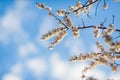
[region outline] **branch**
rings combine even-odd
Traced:
[[[69,28],[67,26],[63,21],[62,23],[62,20],[57,17],[53,12],[52,14],[51,7],[49,7],[44,4],[36,2],[36,4],[38,8],[46,10],[49,14],[51,16],[53,16],[57,21],[58,19],[58,23],[61,23],[65,28]]]
[[[91,28],[93,28],[97,26],[85,26],[83,27],[78,27],[78,29],[82,29]],[[105,27],[98,27],[100,29],[108,29]],[[115,31],[120,32],[119,28],[118,30],[117,28]]]
[[[114,19],[115,17],[113,13],[113,15],[112,24],[114,24]]]
[[[97,12],[98,6],[101,0],[99,0],[97,4],[95,12],[95,17],[97,14]]]
[[[89,4],[88,5],[86,1],[86,4],[85,4],[81,7],[73,11],[73,13],[76,12],[85,7],[87,7],[97,2],[99,0],[95,0],[95,1]],[[66,12],[66,15],[69,15],[70,13],[71,12]],[[89,0],[88,1],[89,3]]]

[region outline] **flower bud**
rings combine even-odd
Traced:
[[[57,10],[57,15],[61,16],[65,16],[66,15],[66,11],[63,9],[61,10]]]
[[[74,38],[78,38],[79,36],[79,31],[78,27],[74,27],[72,28],[73,36]]]
[[[104,11],[105,10],[108,8],[108,4],[104,4],[103,7]]]
[[[100,35],[100,31],[96,25],[93,29],[95,29],[93,31],[95,39],[96,37],[97,39]]]
[[[45,7],[45,5],[41,3],[37,3],[37,7],[41,9],[44,9]]]
[[[72,28],[72,22],[70,18],[71,17],[66,16],[65,15],[64,20],[68,28]]]

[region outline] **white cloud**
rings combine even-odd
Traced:
[[[27,39],[28,35],[23,29],[23,28],[21,17],[22,19],[21,15],[23,15],[23,13],[21,14],[20,15],[18,11],[21,9],[17,8],[18,6],[17,5],[12,8],[8,8],[5,13],[1,18],[0,23],[1,23],[0,26],[1,26],[0,29],[0,42],[5,43],[3,44],[7,44],[12,41],[18,43],[19,43]],[[23,9],[25,8],[20,8]]]
[[[19,62],[17,62],[17,63],[13,65],[10,69],[10,72],[9,72],[4,75],[3,74],[2,80],[23,80],[22,75],[23,75],[23,71],[24,67],[23,69],[23,64]]]
[[[4,15],[1,21],[1,26],[0,24],[1,28],[0,34],[1,38],[0,36],[0,42],[8,43],[11,39],[12,38],[15,42],[16,39],[19,40],[27,38],[27,34],[23,31],[21,26],[22,26],[20,21],[18,17],[13,13],[15,12],[9,11],[5,14],[7,15]]]
[[[98,79],[103,80],[107,77],[106,76],[104,72],[98,69],[91,69],[93,70],[88,70],[90,71],[86,72],[86,76],[91,76]]]
[[[2,23],[3,28],[8,30],[9,31],[13,31],[18,30],[20,29],[21,31],[20,26],[21,26],[20,21],[16,14],[13,13],[13,11],[9,10],[3,18],[1,23]],[[9,30],[7,29],[11,29]]]
[[[5,74],[2,78],[2,80],[23,80],[21,77],[14,74],[8,73],[9,74]]]
[[[18,62],[19,63],[17,63],[11,67],[11,73],[17,75],[22,75],[23,73],[23,68],[24,70],[23,64]]]
[[[55,53],[51,55],[51,59],[50,60],[52,69],[51,67],[51,76],[53,79],[62,80],[79,80],[82,78],[80,77],[82,69],[85,67],[85,64],[82,63],[81,65],[81,63],[77,64],[75,63],[71,64],[67,61],[68,62],[63,61],[60,56],[56,53]]]
[[[33,59],[29,59],[26,63],[26,67],[27,65],[28,70],[32,71],[30,72],[32,73],[36,76],[38,76],[42,75],[46,72],[47,66],[46,61],[44,59],[40,58],[31,58]]]
[[[23,9],[29,5],[27,1],[21,0],[17,1],[15,1],[15,5],[16,9],[23,10],[25,10]]]
[[[28,42],[24,44],[19,46],[18,49],[19,55],[22,57],[26,57],[30,55],[31,54],[33,54],[37,53],[37,49],[38,50],[36,46],[33,42]]]
[[[22,74],[23,75],[24,66],[22,62],[18,62],[11,67],[10,68],[9,72],[5,73],[2,77],[2,80],[23,80]]]
[[[29,1],[21,0],[17,0],[15,1],[14,1],[12,6],[6,8],[5,14],[0,18],[0,42],[4,44],[9,44],[11,42],[15,42],[13,43],[20,44],[26,42],[27,42],[29,36],[26,31],[25,31],[23,27],[24,27],[24,21],[29,21],[27,20],[32,19],[36,16],[34,15],[37,15],[35,10],[34,12],[31,8],[31,3]]]
[[[51,68],[52,66],[51,71],[51,76],[53,80],[55,79],[56,80],[81,80],[81,75],[82,75],[81,71],[87,66],[87,63],[82,61],[74,63],[66,62],[63,60],[61,58],[57,53],[53,53],[55,54],[51,55],[50,61],[51,63]],[[103,72],[98,69],[94,69],[89,71],[85,74],[88,76],[92,76],[97,78],[101,80],[105,79],[105,75],[104,72]]]
[[[51,65],[51,77],[61,79],[61,80],[66,76],[68,69],[69,65],[68,67],[68,64],[61,60],[59,56],[56,54],[52,54],[50,61]]]
[[[82,40],[78,39],[68,39],[65,41],[65,45],[68,49],[69,47],[69,53],[70,51],[71,55],[79,54],[85,52],[84,48],[84,44]]]
[[[81,62],[79,63],[73,63],[70,65],[69,66],[68,76],[69,75],[67,78],[67,80],[81,80],[81,74],[82,76],[81,72],[84,68],[86,65],[86,63]],[[67,74],[66,75],[67,77]]]
[[[120,80],[120,72],[116,72],[118,73],[112,73],[109,78],[110,79],[116,80]]]

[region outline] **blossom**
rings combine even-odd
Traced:
[[[58,34],[59,35],[55,37],[55,41],[51,43],[49,47],[47,48],[49,49],[53,49],[53,47],[60,43],[64,38],[67,34],[66,30],[64,30]]]
[[[112,63],[110,65],[112,69],[113,73],[114,72],[118,71],[118,66],[117,66]]]
[[[74,6],[69,6],[69,11],[72,12],[76,9],[75,8]]]
[[[102,53],[103,51],[104,53],[105,49],[101,43],[100,42],[96,42],[97,47],[101,50]]]
[[[94,32],[94,37],[97,38],[100,36],[100,31],[96,25],[93,29],[94,29],[93,34]]]
[[[113,24],[109,24],[109,26],[107,29],[106,28],[104,33],[108,35],[111,35],[115,30],[115,26],[114,28]]]
[[[65,16],[66,15],[66,11],[63,9],[59,10],[57,10],[57,15],[61,16]]]
[[[45,8],[45,4],[39,3],[37,3],[37,7],[41,9]]]
[[[104,34],[103,37],[104,38],[106,43],[110,45],[112,44],[112,37],[109,35]]]
[[[110,49],[109,49],[113,54],[115,51],[116,45],[117,44],[113,43],[110,45]]]
[[[108,4],[105,3],[103,6],[103,8],[105,11],[108,7]]]
[[[77,9],[82,7],[84,6],[80,3],[82,2],[77,1],[76,6],[75,4],[75,9]]]
[[[70,18],[71,17],[65,16],[64,18],[64,22],[65,22],[68,28],[72,28],[72,22]]]
[[[53,9],[50,7],[45,6],[45,9],[49,12]]]
[[[54,36],[55,36],[60,33],[63,29],[63,27],[59,27],[55,29],[53,29],[47,33],[44,34],[41,38],[41,40],[47,40],[53,37]]]
[[[116,52],[120,52],[120,42],[116,42],[116,47],[115,48]]]
[[[74,38],[78,38],[80,34],[79,33],[78,27],[74,27],[72,28],[73,36]]]
[[[95,0],[90,0],[86,3],[89,5],[92,4]]]

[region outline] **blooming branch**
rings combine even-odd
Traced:
[[[83,56],[83,53],[79,53],[81,54],[77,56],[76,55],[70,58],[69,60],[73,62],[75,61],[79,61],[83,60],[83,61],[87,60],[91,60],[90,64],[82,70],[82,76],[80,77],[84,78],[86,77],[85,74],[88,70],[90,70],[99,65],[106,65],[110,67],[113,72],[115,72],[119,70],[119,64],[116,63],[116,60],[120,60],[120,41],[114,41],[113,37],[112,36],[113,33],[116,32],[120,33],[120,29],[116,29],[116,27],[114,25],[114,15],[113,18],[112,23],[110,23],[108,27],[105,27],[104,24],[106,20],[106,18],[102,23],[95,25],[91,25],[85,26],[83,22],[83,26],[75,26],[69,14],[73,14],[72,13],[77,16],[78,16],[82,13],[88,14],[87,13],[93,5],[93,3],[94,5],[97,1],[98,3],[96,7],[96,11],[95,14],[97,13],[97,9],[99,4],[101,1],[101,0],[88,0],[84,5],[78,0],[75,6],[69,6],[69,11],[64,10],[66,9],[61,9],[57,10],[56,15],[53,12],[52,14],[52,9],[44,4],[40,3],[37,3],[37,6],[41,9],[42,9],[46,10],[49,14],[49,15],[53,17],[57,20],[58,24],[58,27],[49,31],[42,36],[41,39],[44,40],[48,40],[52,38],[56,39],[53,41],[55,42],[51,42],[49,47],[48,48],[48,49],[52,49],[58,44],[67,36],[68,32],[68,30],[72,31],[73,35],[74,38],[78,38],[80,35],[80,30],[86,29],[89,28],[93,29],[93,33],[95,38],[97,38],[102,37],[104,40],[107,45],[108,43],[108,47],[109,51],[102,45],[102,43],[97,41],[96,44],[97,48],[101,51],[97,52],[85,53]],[[104,1],[103,8],[105,11],[108,7],[108,3],[107,5],[106,0],[103,0]],[[90,79],[94,79],[92,77],[88,77],[88,80]],[[62,17],[63,19],[62,21],[58,16]],[[116,2],[118,2],[118,0],[113,0]],[[102,34],[101,32],[102,29]],[[83,19],[81,20],[83,21]]]

